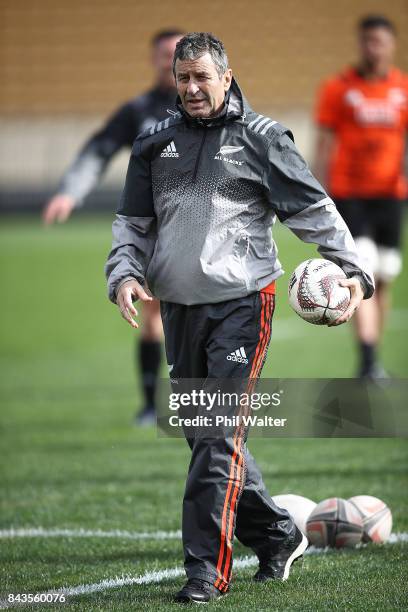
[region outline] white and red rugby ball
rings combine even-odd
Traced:
[[[353,547],[360,543],[363,535],[363,521],[359,512],[350,502],[340,498],[328,498],[318,504],[308,517],[306,525],[307,532],[307,536],[311,544],[317,547],[323,548],[328,546],[337,548],[348,547]]]
[[[363,522],[363,541],[368,542],[383,543],[389,539],[392,529],[392,516],[391,511],[387,505],[381,500],[375,497],[366,495],[353,496],[348,500],[359,512]]]
[[[344,313],[350,303],[350,288],[340,286],[339,281],[347,278],[342,269],[334,263],[325,259],[316,258],[302,262],[295,270],[290,279],[288,288],[289,302],[294,311],[307,322],[317,325],[326,325],[332,323]]]

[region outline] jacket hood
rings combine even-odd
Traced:
[[[223,110],[215,117],[207,118],[191,117],[185,110],[181,102],[180,96],[177,96],[176,106],[182,115],[187,124],[193,127],[211,127],[221,125],[230,120],[244,119],[245,117],[251,109],[238,84],[233,76],[230,89],[226,93]]]

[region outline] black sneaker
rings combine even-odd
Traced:
[[[308,540],[304,534],[296,527],[296,531],[294,535],[287,538],[274,553],[264,557],[259,557],[260,562],[258,571],[254,576],[254,581],[263,582],[272,579],[284,581],[288,579],[291,566],[293,562],[302,556],[308,545]]]
[[[182,603],[207,603],[220,597],[225,594],[220,591],[209,582],[197,578],[193,578],[188,580],[184,587],[175,595],[175,602]]]

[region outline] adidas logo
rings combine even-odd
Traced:
[[[241,348],[237,349],[231,353],[226,357],[227,360],[231,361],[240,362],[238,363],[248,364],[248,360],[245,351],[244,347],[239,347]]]
[[[171,141],[163,150],[160,156],[161,157],[171,157],[178,158],[180,154],[176,151],[176,147],[175,146],[174,141]]]

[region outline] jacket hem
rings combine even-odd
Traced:
[[[161,301],[188,306],[218,303],[246,297],[254,293],[258,292],[272,282],[284,274],[282,267],[266,277],[262,277],[261,282],[256,281],[251,287],[237,286],[236,290],[231,290],[226,293],[219,291],[217,293],[217,297],[212,299],[209,290],[202,294],[184,296],[161,293],[159,289],[155,286],[153,292],[155,297]]]

